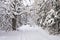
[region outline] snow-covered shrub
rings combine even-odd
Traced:
[[[5,31],[9,30],[7,31],[12,30],[12,21],[9,15],[5,14],[7,15],[3,14],[0,14],[0,30],[7,30]]]
[[[7,0],[0,0],[0,30],[5,30],[5,31],[9,30],[7,31],[12,30],[12,21],[9,14],[10,10],[9,5],[9,1]]]
[[[48,33],[55,34],[60,34],[60,7],[59,9],[60,5],[60,1],[58,0],[46,0],[48,1],[44,3],[43,1],[44,5],[43,7],[43,4],[41,8],[43,8],[39,11],[41,12],[38,12],[39,18],[37,19],[37,23],[45,29],[46,29],[50,32]]]

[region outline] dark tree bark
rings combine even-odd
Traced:
[[[12,18],[12,29],[15,30],[16,30],[16,18],[17,16],[13,14],[15,18]]]
[[[12,18],[12,29],[15,30],[16,30],[16,19],[14,18]]]

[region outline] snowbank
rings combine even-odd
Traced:
[[[17,30],[28,31],[35,31],[39,29],[38,26],[34,27],[35,26],[31,27],[30,25],[22,25],[21,27],[17,28]]]

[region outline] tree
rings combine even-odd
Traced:
[[[40,11],[38,11],[39,18],[37,20],[39,25],[41,25],[45,30],[45,28],[48,29],[49,33],[54,34],[60,34],[60,0],[47,0],[45,3],[44,1],[40,8]],[[49,10],[49,8],[50,8],[50,9]]]

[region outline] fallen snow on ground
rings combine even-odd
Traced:
[[[2,31],[4,32],[0,31],[0,40],[60,40],[60,36],[56,36],[50,35],[45,31],[41,28],[36,26],[37,27],[30,27],[30,25],[24,25],[21,27],[17,29],[20,31],[14,31],[6,32]],[[35,31],[32,31],[33,30]]]
[[[30,27],[30,25],[24,25],[18,28],[17,29],[17,30],[21,30],[26,32],[27,31],[38,31],[39,30],[38,26],[34,27],[36,26]]]

